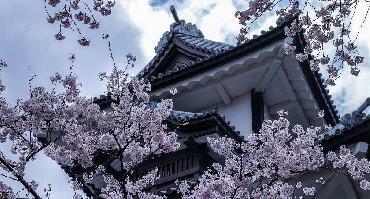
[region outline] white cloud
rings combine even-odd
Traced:
[[[142,0],[138,1],[132,0],[122,0],[120,4],[119,4],[125,12],[127,12],[130,21],[137,27],[141,34],[141,37],[138,44],[143,52],[148,61],[154,54],[154,47],[157,43],[164,32],[169,29],[169,25],[172,23],[172,19],[170,16],[168,11],[155,9],[149,5],[149,0]]]
[[[359,46],[360,55],[365,57],[364,63],[359,66],[361,71],[358,77],[356,77],[350,74],[350,68],[348,67],[343,71],[342,76],[338,79],[336,86],[329,88],[335,100],[335,102],[339,108],[339,112],[343,115],[345,113],[351,112],[362,104],[367,97],[370,97],[370,59],[369,55],[370,49],[370,42],[368,34],[370,31],[370,27],[369,16],[363,25],[362,23],[364,18],[366,14],[367,9],[370,4],[363,1],[360,1],[353,19],[351,28],[353,39],[359,30],[358,38],[355,44]]]
[[[340,115],[351,112],[358,107],[364,102],[367,97],[370,97],[370,67],[363,67],[358,77],[351,75],[349,70],[350,69],[346,68],[341,77],[336,81],[337,86],[330,87],[330,93],[333,95],[334,101],[338,108]]]

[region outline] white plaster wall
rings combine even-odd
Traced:
[[[236,130],[240,131],[241,135],[246,137],[248,135],[252,132],[252,120],[251,99],[251,93],[249,92],[247,93],[242,95],[238,97],[232,99],[232,102],[229,104],[222,104],[218,105],[219,111],[220,114],[225,116],[226,120],[226,121],[230,121],[231,125],[235,126]]]
[[[270,120],[271,118],[269,114],[268,108],[266,104],[264,104],[264,120]]]

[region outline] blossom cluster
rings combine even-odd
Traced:
[[[95,156],[100,153],[106,154],[112,158],[119,160],[120,166],[117,177],[103,169],[98,170],[97,175],[102,175],[107,186],[101,190],[101,197],[106,198],[113,198],[112,194],[123,198],[146,195],[143,191],[147,186],[153,184],[157,176],[156,170],[133,182],[131,175],[136,166],[154,155],[175,151],[180,146],[177,142],[177,135],[173,132],[169,131],[163,122],[169,115],[172,109],[172,100],[163,100],[154,107],[150,104],[150,99],[147,92],[150,91],[150,85],[143,80],[135,77],[130,79],[126,72],[115,67],[110,75],[102,73],[99,78],[107,81],[107,91],[113,102],[106,110],[101,111],[98,105],[89,100],[82,98],[74,98],[74,104],[70,111],[73,116],[69,120],[65,121],[66,124],[63,129],[59,129],[64,132],[61,138],[62,144],[52,144],[46,148],[47,155],[61,164],[71,167],[77,163],[86,169],[98,166],[104,166],[103,163],[99,164],[94,161]],[[59,80],[65,82],[65,80]]]
[[[339,76],[342,69],[346,66],[350,67],[351,74],[356,76],[360,73],[359,64],[363,63],[364,57],[360,55],[356,45],[355,45],[359,32],[351,34],[351,27],[355,13],[358,8],[359,0],[337,0],[329,1],[321,0],[315,3],[305,0],[290,1],[288,5],[281,1],[267,0],[250,0],[249,7],[245,10],[236,12],[236,16],[242,26],[239,36],[237,38],[239,44],[248,41],[248,34],[254,22],[264,14],[270,12],[276,7],[276,14],[287,23],[284,28],[285,36],[295,38],[295,41],[301,40],[304,45],[303,49],[296,48],[297,42],[286,43],[284,47],[287,54],[291,54],[296,52],[296,57],[299,62],[303,62],[307,60],[312,70],[317,70],[324,67],[328,74],[326,83],[330,85],[335,85],[335,81]],[[367,18],[367,13],[361,23],[361,28]]]
[[[0,72],[3,68],[7,67],[7,63],[5,62],[6,61],[0,58]],[[0,93],[4,91],[5,89],[5,85],[3,85],[1,79],[0,80]]]
[[[7,185],[0,181],[0,198],[15,198],[15,195],[12,189],[10,188],[12,187],[7,186]]]
[[[358,160],[346,147],[342,146],[338,154],[331,152],[325,154],[322,147],[318,141],[318,137],[321,131],[321,128],[309,128],[305,129],[300,125],[295,125],[291,128],[285,112],[279,112],[280,117],[276,120],[265,120],[262,127],[258,133],[252,133],[244,142],[238,142],[230,138],[225,137],[217,138],[207,138],[212,150],[226,158],[224,163],[215,163],[198,179],[199,183],[193,187],[189,185],[186,181],[179,183],[178,189],[183,198],[284,198],[296,198],[303,196],[299,194],[310,196],[316,195],[316,188],[311,186],[305,186],[300,182],[296,183],[296,181],[301,175],[309,173],[315,173],[321,170],[328,169],[334,172],[343,173],[359,183],[360,187],[365,190],[369,190],[370,183],[365,179],[365,175],[370,173],[370,162],[365,159]],[[325,183],[321,177],[316,183]]]
[[[40,143],[38,136],[40,133],[49,135],[51,133],[51,129],[59,128],[60,124],[64,122],[65,113],[63,110],[67,102],[67,96],[62,94],[58,94],[53,90],[49,91],[42,87],[35,87],[30,89],[30,95],[28,99],[18,100],[16,105],[14,106],[8,102],[1,92],[0,101],[0,110],[1,114],[0,119],[0,144],[11,143],[10,152],[5,152],[5,149],[0,152],[0,166],[2,170],[9,174],[5,175],[8,179],[18,181],[24,185],[25,190],[37,198],[37,194],[35,191],[38,186],[36,182],[32,181],[28,181],[24,179],[26,165],[30,161],[34,160],[38,153],[46,147],[41,141]],[[2,186],[1,191],[5,191],[10,193],[9,188]],[[8,154],[12,154],[10,159]]]
[[[101,79],[106,80],[107,92],[111,100],[111,106],[103,110],[94,100],[80,95],[80,85],[77,80],[77,76],[73,72],[71,67],[71,72],[65,75],[56,73],[50,79],[56,88],[50,90],[44,87],[37,87],[31,88],[29,98],[24,100],[18,100],[16,105],[12,106],[2,95],[0,99],[0,143],[11,143],[11,152],[17,159],[7,157],[1,151],[0,156],[0,168],[9,174],[9,179],[18,181],[24,186],[25,190],[35,198],[40,198],[36,191],[37,183],[33,181],[28,181],[24,179],[26,165],[41,151],[61,165],[71,168],[81,167],[82,177],[74,179],[75,188],[81,188],[85,183],[95,186],[94,179],[98,176],[103,176],[105,187],[100,188],[101,198],[112,198],[149,197],[153,195],[144,192],[146,187],[152,185],[157,177],[155,170],[140,178],[133,174],[134,169],[142,162],[162,153],[167,153],[177,150],[179,146],[176,133],[169,130],[163,121],[168,118],[173,106],[171,100],[161,100],[154,107],[149,98],[150,84],[143,80],[135,77],[130,78],[126,71],[115,66],[111,74],[102,74]],[[120,166],[114,175],[104,168],[108,166],[103,162],[96,161],[97,156],[102,155],[119,161]],[[0,193],[11,196],[13,193],[10,187],[0,184]],[[134,63],[134,56],[129,56],[130,65]],[[49,191],[44,191],[48,195]]]
[[[338,155],[333,152],[329,152],[327,155],[327,159],[332,162],[332,166],[336,169],[340,169],[345,168],[352,177],[355,180],[360,181],[360,187],[365,190],[370,190],[370,182],[365,178],[366,174],[370,173],[370,166],[368,160],[364,158],[360,159],[356,158],[353,154],[351,154],[350,150],[342,146],[339,151],[339,155]]]
[[[83,46],[90,46],[90,40],[84,37],[79,27],[79,23],[87,26],[92,30],[100,28],[100,22],[96,19],[96,14],[103,16],[107,16],[111,14],[112,10],[116,3],[115,1],[105,0],[93,0],[92,2],[83,0],[45,0],[45,5],[44,7],[47,14],[47,19],[48,23],[55,24],[56,22],[59,26],[59,30],[55,37],[56,40],[63,40],[67,37],[63,34],[64,29],[78,30],[77,31],[81,37],[78,41],[79,44]]]

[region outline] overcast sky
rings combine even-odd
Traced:
[[[82,47],[75,41],[78,39],[76,34],[67,34],[67,39],[61,42],[55,40],[53,36],[57,31],[57,27],[46,23],[46,15],[43,9],[43,0],[14,0],[8,1],[0,0],[0,58],[4,58],[8,64],[8,68],[0,74],[7,87],[6,96],[12,102],[19,98],[23,98],[28,95],[28,80],[32,75],[38,74],[32,86],[49,85],[49,76],[56,72],[65,73],[69,66],[67,58],[73,53],[77,58],[75,70],[79,77],[79,81],[83,84],[82,91],[85,96],[93,97],[103,94],[104,88],[98,79],[97,73],[111,70],[112,64],[107,49],[107,44],[99,37],[104,33],[109,33],[112,43],[113,53],[120,64],[124,64],[124,57],[128,52],[136,55],[138,60],[136,68],[133,73],[141,69],[154,55],[154,47],[164,32],[168,30],[173,19],[169,11],[170,4],[174,4],[180,18],[197,25],[203,32],[207,39],[234,44],[239,27],[238,23],[234,16],[235,10],[245,8],[245,1],[241,0],[141,0],[118,0],[118,5],[113,9],[113,13],[110,17],[100,18],[102,23],[100,30],[87,33],[92,42],[90,48]],[[338,85],[329,89],[341,114],[348,112],[359,106],[370,94],[370,69],[368,57],[370,45],[370,41],[366,37],[366,33],[370,31],[370,24],[366,23],[358,40],[362,51],[366,58],[360,74],[357,78],[345,73],[337,83]],[[41,154],[41,158],[29,166],[27,177],[39,180],[42,188],[50,182],[53,187],[52,198],[71,198],[71,190],[67,183],[68,178],[59,166]],[[272,19],[258,24],[255,30],[268,29],[269,25],[274,25],[275,18],[272,14]],[[354,25],[355,30],[359,29],[360,20],[355,20]],[[358,16],[365,13],[367,7],[363,7]]]

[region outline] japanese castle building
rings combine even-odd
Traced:
[[[228,136],[240,140],[251,132],[258,132],[263,120],[277,117],[276,112],[282,108],[289,112],[288,118],[293,124],[297,123],[306,126],[316,126],[331,125],[335,128],[321,137],[326,150],[334,150],[343,144],[351,145],[354,151],[360,155],[367,155],[367,144],[370,140],[370,118],[361,112],[369,105],[370,100],[353,113],[345,116],[340,122],[336,109],[320,74],[315,71],[311,71],[307,61],[300,63],[291,55],[286,55],[283,48],[286,37],[283,29],[288,21],[280,20],[276,27],[272,27],[242,45],[234,46],[206,39],[201,31],[194,25],[178,18],[176,12],[172,6],[171,10],[175,20],[171,25],[169,31],[165,32],[155,48],[156,54],[139,75],[149,80],[152,86],[151,96],[154,101],[166,98],[173,98],[175,110],[167,121],[170,128],[177,128],[178,140],[182,145],[177,152],[161,156],[155,161],[144,162],[137,173],[144,173],[158,166],[160,178],[149,190],[154,192],[171,196],[176,190],[174,183],[176,179],[186,179],[194,182],[204,169],[215,161],[221,159],[207,147],[206,136]],[[338,176],[333,176],[327,186],[327,192],[319,191],[321,198],[370,198],[351,186],[350,180],[340,180]],[[111,103],[109,96],[103,96],[95,101],[103,108]],[[299,36],[295,41],[298,51],[303,51],[303,39]],[[119,169],[118,160],[111,160],[106,164],[112,169]],[[94,188],[87,185],[85,190],[88,195],[94,196]],[[325,112],[325,116],[321,118],[316,116],[321,109]],[[96,186],[101,185],[103,179],[96,179]],[[173,89],[178,90],[176,95],[170,94]]]

